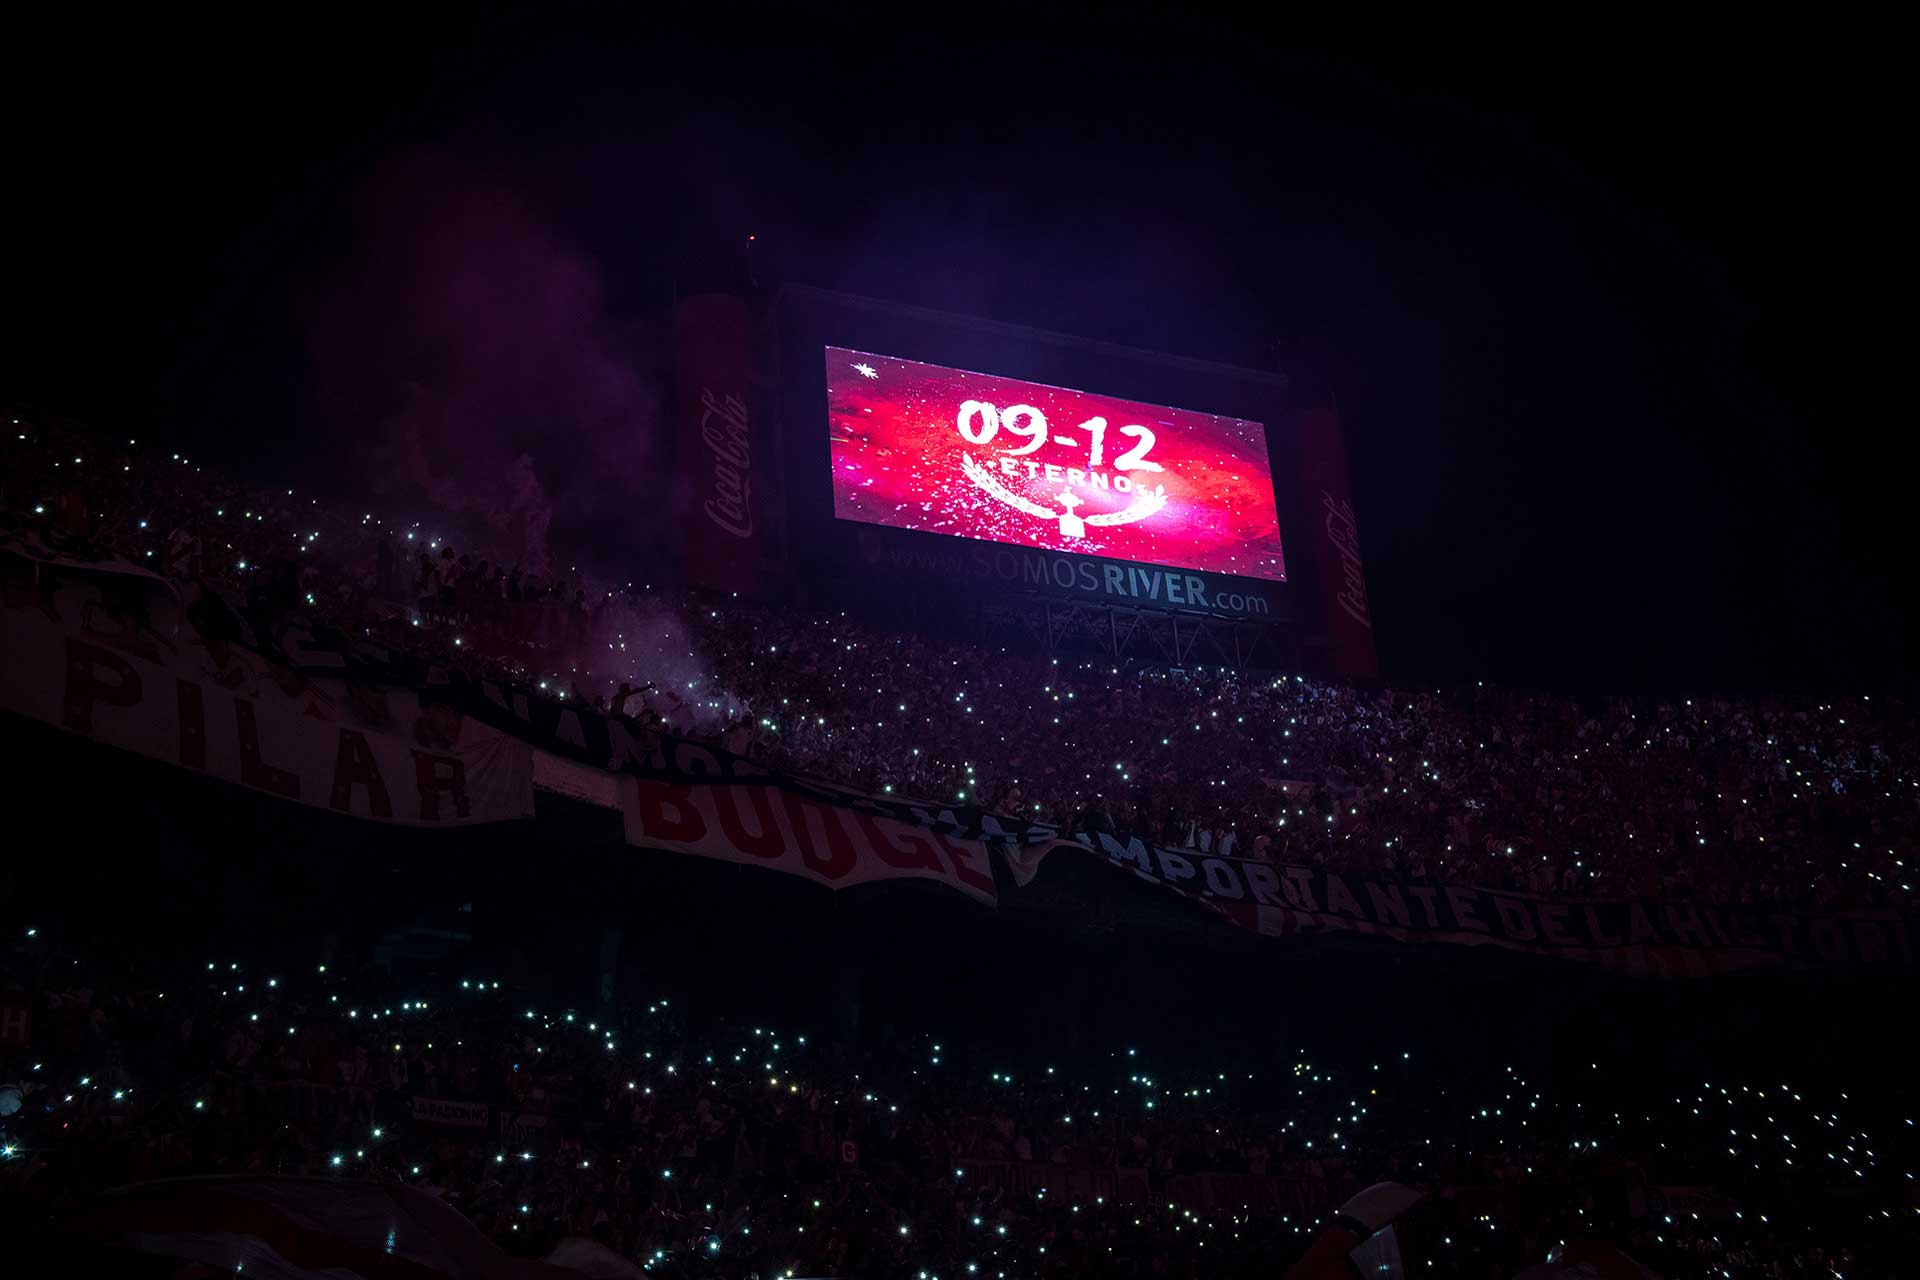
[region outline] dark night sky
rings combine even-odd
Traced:
[[[957,34],[903,29],[910,10],[773,19],[730,8],[710,31],[660,29],[658,16],[553,7],[438,20],[329,9],[317,28],[31,26],[18,30],[9,81],[7,327],[0,398],[177,440],[265,476],[294,465],[356,488],[383,462],[372,422],[483,361],[520,308],[465,304],[479,263],[526,305],[538,368],[472,392],[498,408],[467,455],[482,467],[527,449],[564,536],[609,535],[627,508],[578,471],[646,465],[661,303],[722,245],[755,233],[761,279],[802,282],[1235,363],[1329,371],[1345,418],[1378,631],[1389,673],[1586,687],[1744,687],[1903,680],[1912,632],[1896,500],[1899,403],[1879,394],[1896,327],[1872,317],[1896,270],[1893,76],[1867,34],[1407,30],[1394,48],[1298,49],[1265,32],[1192,17],[1037,19],[1034,10],[975,11]],[[556,448],[575,428],[631,434],[632,447]],[[552,405],[540,423],[511,406]]]

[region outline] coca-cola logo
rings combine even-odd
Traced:
[[[736,538],[747,539],[753,535],[750,468],[751,464],[750,422],[747,407],[739,397],[727,393],[723,398],[708,388],[702,388],[701,436],[712,460],[712,491],[703,504],[707,516],[717,527]]]
[[[1357,622],[1370,630],[1371,626],[1363,568],[1358,545],[1357,524],[1351,504],[1323,490],[1324,526],[1327,538],[1340,555],[1343,580],[1343,588],[1336,592],[1336,599],[1346,613]]]

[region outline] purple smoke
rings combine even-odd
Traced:
[[[377,178],[356,206],[355,246],[317,311],[311,346],[332,416],[345,438],[365,441],[363,485],[418,518],[409,504],[424,502],[468,529],[484,525],[482,553],[542,575],[556,568],[550,536],[558,512],[579,523],[641,497],[660,440],[660,396],[643,374],[649,358],[621,333],[592,260],[533,205],[497,180],[478,176],[438,156],[415,156]]]
[[[633,564],[661,542],[664,393],[655,384],[664,326],[623,325],[610,309],[597,264],[549,216],[499,178],[483,176],[440,155],[415,155],[377,175],[354,204],[353,245],[335,275],[320,288],[309,331],[317,394],[341,440],[358,443],[350,485],[378,496],[382,517],[403,525],[438,515],[435,526],[461,551],[589,592],[590,617],[584,629],[544,646],[541,675],[594,696],[608,696],[621,680],[658,687],[643,700],[681,728],[718,729],[743,709],[717,687],[684,623],[665,600],[614,597],[575,570],[596,568],[614,582],[637,576]]]
[[[609,600],[596,617],[591,640],[593,667],[638,686],[649,682],[656,687],[629,707],[636,710],[640,702],[663,715],[675,729],[715,732],[745,714],[745,704],[718,685],[701,656],[697,640],[676,611],[662,600],[643,596],[630,602],[619,599]]]

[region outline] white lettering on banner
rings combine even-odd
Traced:
[[[1189,892],[1199,892],[1190,883],[1201,879],[1207,896],[1234,902],[1249,900],[1268,905],[1281,905],[1275,869],[1265,864],[1207,856],[1195,850],[1176,851],[1148,845],[1137,836],[1123,839],[1107,833],[1090,833],[1084,837],[1114,865],[1125,867],[1146,878]],[[1036,859],[1032,868],[1023,869],[1028,880],[1038,865]]]
[[[711,389],[702,388],[701,438],[712,456],[714,493],[703,502],[706,514],[716,526],[736,538],[747,539],[753,535],[751,480],[751,434],[748,408],[736,395],[717,396]]]
[[[486,1128],[489,1118],[489,1106],[484,1103],[472,1103],[415,1096],[411,1100],[411,1113],[413,1118],[424,1122],[457,1126]]]
[[[1341,555],[1344,583],[1343,589],[1336,593],[1336,598],[1345,612],[1362,626],[1371,629],[1370,614],[1358,542],[1356,518],[1351,503],[1335,499],[1331,493],[1323,490],[1323,506],[1326,512],[1324,526],[1328,539]]]

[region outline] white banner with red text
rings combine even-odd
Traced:
[[[879,811],[877,807],[857,804],[854,796],[814,795],[779,780],[702,782],[640,776],[621,779],[622,808],[628,842],[785,872],[834,888],[892,879],[930,879],[991,906],[998,901],[986,843]]]
[[[361,818],[416,825],[455,825],[525,817],[532,813],[532,747],[415,691],[301,675],[249,648],[204,637],[195,614],[163,582],[69,564],[6,557],[4,597],[0,599],[0,707],[84,738],[260,791]]]

